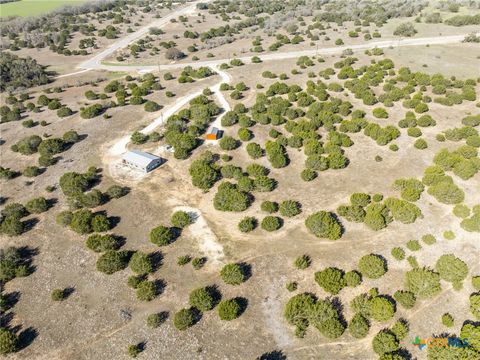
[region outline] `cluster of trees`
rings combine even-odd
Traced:
[[[0,54],[0,66],[1,70],[0,75],[0,91],[13,90],[21,88],[28,88],[34,86],[48,84],[51,80],[51,78],[44,66],[38,64],[37,61],[29,57],[25,58],[22,58],[8,52],[2,51]]]
[[[395,180],[394,184],[394,188],[401,191],[401,197],[406,200],[413,202],[418,200],[424,190],[424,185],[420,180],[413,178],[406,178],[400,179]]]
[[[183,70],[181,74],[178,79],[178,82],[181,83],[193,82],[194,80],[192,79],[200,79],[208,77],[214,75],[215,73],[211,68],[207,67],[200,67],[196,69],[195,69],[190,66],[186,66]]]
[[[51,205],[48,200],[43,197],[39,197],[29,200],[25,205],[25,206],[19,203],[8,203],[1,212],[0,227],[0,233],[10,236],[17,236],[23,233],[26,228],[26,223],[21,220],[23,218],[31,214],[38,214],[47,211]]]
[[[179,159],[183,159],[187,158],[192,150],[198,145],[198,141],[197,137],[205,132],[213,117],[220,113],[220,108],[205,95],[200,95],[190,101],[189,108],[182,110],[177,114],[170,117],[166,123],[166,130],[164,135],[166,143],[173,146],[175,151],[174,156]]]
[[[338,207],[337,211],[339,215],[345,217],[348,221],[357,222],[363,222],[371,229],[377,231],[386,227],[391,221],[396,220],[406,224],[413,223],[416,219],[422,215],[420,209],[414,204],[408,201],[391,197],[386,199],[382,202],[383,196],[379,194],[374,195],[372,204],[370,195],[362,193],[353,193],[350,198],[351,204],[347,205],[342,205]],[[412,185],[418,186],[418,184],[411,179],[400,179],[401,185],[396,185],[400,187],[404,186],[409,189],[414,189],[417,193],[413,194],[407,193],[411,202],[418,194],[418,189]],[[407,181],[412,180],[412,184]]]
[[[10,311],[15,303],[9,295],[3,293],[3,286],[8,282],[15,278],[28,276],[32,272],[31,263],[31,258],[34,253],[31,249],[24,247],[7,247],[0,250],[0,310],[3,320],[13,315]],[[8,321],[3,321],[0,325],[0,355],[6,355],[18,351],[20,347],[20,339],[17,333],[18,329],[8,326]]]
[[[330,339],[335,339],[342,335],[345,331],[346,325],[341,313],[329,299],[318,299],[310,293],[303,293],[294,296],[285,304],[284,315],[288,323],[296,327],[295,334],[299,337],[303,337],[309,325],[316,327],[319,332],[324,336]]]
[[[40,166],[48,166],[55,163],[53,156],[58,154],[66,150],[75,143],[80,140],[80,136],[76,131],[70,130],[65,133],[61,138],[54,138],[54,137],[43,139],[40,136],[36,135],[27,136],[10,147],[12,151],[21,153],[23,155],[30,155],[38,152],[40,156],[38,160]]]
[[[83,235],[88,234],[94,232],[105,232],[111,229],[112,226],[111,221],[104,213],[94,213],[87,209],[81,209],[73,212],[69,211],[64,211],[60,212],[57,216],[57,223],[64,226],[69,226],[71,230]]]
[[[119,0],[112,1],[92,1],[87,4],[75,5],[66,5],[60,8],[38,16],[21,18],[17,17],[7,19],[2,22],[1,36],[7,36],[11,40],[10,49],[15,50],[22,48],[35,48],[39,49],[47,47],[54,52],[68,56],[73,55],[87,55],[85,48],[95,46],[91,40],[95,38],[94,33],[97,29],[93,24],[85,21],[85,16],[90,20],[96,19],[100,24],[110,20],[111,24],[97,31],[98,36],[105,36],[112,39],[120,32],[120,28],[112,26],[123,23],[128,25],[132,22],[131,18],[140,10],[145,13],[150,12],[156,7],[163,7],[163,5],[155,4],[146,5],[145,3],[126,3]],[[69,50],[68,44],[75,34],[91,37],[80,39],[80,49]],[[126,32],[134,31],[129,27]],[[134,26],[140,26],[136,22]]]
[[[173,321],[175,327],[181,331],[186,330],[200,320],[202,313],[213,310],[218,304],[218,313],[221,320],[230,321],[239,317],[245,309],[246,305],[246,300],[242,298],[233,298],[220,301],[221,297],[221,294],[215,285],[194,289],[189,296],[189,301],[190,307],[182,309],[175,313]]]
[[[480,232],[480,205],[477,205],[473,207],[471,216],[467,215],[465,217],[461,222],[461,227],[465,230],[471,232]]]
[[[354,270],[346,273],[342,270],[334,267],[330,267],[315,273],[315,280],[319,286],[323,288],[327,292],[333,295],[337,295],[345,286],[354,287],[359,285],[362,281],[362,277],[360,273]]]

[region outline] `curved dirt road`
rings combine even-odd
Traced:
[[[155,129],[160,126],[171,116],[177,112],[190,101],[196,97],[202,94],[202,90],[197,91],[189,94],[176,100],[174,104],[164,109],[161,116],[156,118],[147,126],[138,132],[140,132],[147,135]],[[221,70],[216,66],[211,66],[211,69],[221,76],[221,81],[210,87],[210,89],[218,99],[224,111],[221,113],[211,125],[221,129],[221,119],[227,111],[232,109],[220,90],[220,85],[223,83],[230,83],[231,79],[229,74]],[[130,140],[130,135],[126,135],[119,139],[109,150],[109,157],[117,158],[121,155],[126,152],[126,148]]]

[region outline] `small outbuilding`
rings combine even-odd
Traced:
[[[131,150],[124,154],[122,158],[122,163],[134,169],[140,170],[146,173],[151,171],[159,166],[164,162],[162,158],[152,154],[138,150]]]
[[[213,127],[209,129],[206,135],[206,139],[209,140],[218,140],[221,136],[221,132],[218,128],[214,127]]]

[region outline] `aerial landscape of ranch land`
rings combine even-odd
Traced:
[[[0,355],[8,359],[185,359],[284,360],[289,359],[480,360],[480,0],[205,0],[197,1],[127,0],[62,1],[0,0]]]

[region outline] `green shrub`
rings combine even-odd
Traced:
[[[301,176],[302,180],[306,181],[310,181],[314,180],[317,176],[317,172],[311,169],[305,169],[301,172]]]
[[[222,150],[233,150],[237,148],[238,146],[238,141],[232,137],[230,136],[225,136],[219,141],[219,145]]]
[[[149,100],[145,102],[144,106],[144,110],[148,112],[155,112],[161,109],[163,107],[156,102]]]
[[[266,176],[259,176],[255,178],[253,182],[255,190],[261,192],[268,192],[273,191],[276,185],[276,181],[273,179],[269,178]]]
[[[51,299],[54,301],[62,301],[66,298],[66,294],[65,289],[54,289],[51,294]]]
[[[236,319],[241,314],[242,308],[238,300],[236,299],[226,299],[228,300],[224,300],[219,303],[218,310],[219,316],[221,320],[230,321]]]
[[[390,320],[394,316],[395,312],[395,305],[388,298],[380,296],[375,296],[370,300],[369,305],[369,310],[371,317],[375,320],[380,322],[384,322]]]
[[[144,350],[140,344],[132,344],[128,346],[127,351],[130,357],[135,358]]]
[[[140,275],[143,275],[151,273],[154,271],[154,265],[152,259],[150,255],[139,252],[135,252],[131,257],[129,261],[129,265],[132,271]]]
[[[242,128],[238,130],[238,135],[241,141],[245,142],[251,140],[253,136],[252,132],[248,129],[244,128]]]
[[[148,317],[146,319],[146,323],[148,327],[153,328],[157,328],[161,325],[164,320],[165,316],[168,313],[155,313],[148,315]]]
[[[0,354],[2,355],[6,355],[17,351],[19,346],[19,339],[17,335],[12,331],[9,329],[4,327],[0,327]]]
[[[107,196],[112,199],[117,199],[126,195],[127,191],[126,189],[120,186],[116,185],[113,185],[109,187],[106,192]]]
[[[425,244],[430,245],[434,245],[432,244],[436,243],[436,238],[431,234],[426,234],[422,236],[422,240]]]
[[[275,202],[267,201],[265,201],[261,203],[261,210],[268,213],[272,213],[277,212],[279,207],[277,203]]]
[[[410,37],[414,36],[417,32],[417,31],[412,23],[408,22],[400,24],[396,27],[393,33],[393,35],[397,36]]]
[[[132,133],[130,140],[131,140],[133,144],[138,145],[146,143],[148,140],[148,135],[146,135],[138,131],[136,131]]]
[[[296,201],[291,200],[287,200],[282,202],[281,202],[279,206],[279,211],[282,216],[288,217],[292,217],[297,215],[300,214],[301,210],[301,205]]]
[[[303,270],[307,268],[311,265],[311,258],[307,255],[303,255],[298,257],[297,257],[294,262],[294,266],[298,269],[299,269]]]
[[[409,328],[408,324],[406,320],[400,319],[392,326],[391,331],[399,341],[404,340],[408,334],[409,330]]]
[[[383,108],[377,108],[373,109],[373,116],[375,116],[377,118],[381,118],[383,119],[388,118],[388,112]]]
[[[173,321],[174,325],[178,330],[183,331],[190,327],[194,324],[195,320],[195,314],[193,309],[189,308],[190,309],[182,309],[176,313],[175,313]]]
[[[443,233],[444,238],[448,240],[453,240],[455,237],[455,233],[453,231],[449,230]]]
[[[409,250],[412,251],[418,251],[422,248],[418,240],[409,240],[406,245]]]
[[[353,206],[354,205],[364,207],[368,205],[369,204],[371,200],[370,195],[363,193],[354,193],[350,196],[350,200]]]
[[[328,212],[324,211],[321,211],[308,216],[306,220],[305,219],[305,224],[308,230],[318,238],[326,238],[331,240],[335,240],[339,239],[342,235],[343,230],[341,223],[337,219],[333,213]]]
[[[183,211],[176,211],[176,212],[172,214],[171,221],[172,225],[178,228],[182,229],[186,227],[192,223],[192,220],[190,216],[187,212]]]
[[[246,170],[249,176],[256,177],[264,176],[268,175],[268,168],[256,163],[252,163],[247,166]]]
[[[211,291],[207,288],[199,288],[192,291],[189,296],[189,302],[191,306],[202,312],[212,310],[215,304],[215,300],[211,293]]]
[[[145,276],[143,275],[131,275],[133,276],[129,276],[127,280],[127,285],[133,289],[134,289],[138,288],[138,284],[139,286],[141,282],[145,281]]]
[[[191,261],[191,257],[188,255],[185,255],[177,257],[177,263],[179,266],[183,266],[187,264]]]
[[[252,231],[256,228],[257,224],[257,220],[253,217],[245,217],[239,222],[238,227],[241,232],[246,233]]]
[[[263,156],[263,150],[259,144],[255,143],[249,143],[248,145],[247,143],[246,149],[249,156],[254,159],[257,159]]]
[[[48,210],[48,204],[46,199],[42,197],[38,197],[31,200],[26,203],[25,207],[28,212],[32,214],[37,214],[42,213]]]
[[[377,333],[373,339],[372,343],[373,349],[379,356],[384,354],[393,352],[399,349],[399,342],[394,334],[387,330],[382,330]]]
[[[330,267],[315,273],[315,280],[319,286],[320,286],[327,292],[336,295],[346,286],[344,275],[344,271],[333,267]]]
[[[421,150],[426,149],[428,146],[427,142],[423,139],[419,138],[421,139],[417,139],[414,143],[414,147]]]
[[[154,244],[158,245],[159,246],[164,246],[169,244],[174,241],[175,236],[173,230],[170,228],[161,225],[151,230],[150,235],[150,241]]]
[[[202,257],[201,258],[197,257],[192,259],[192,267],[196,270],[198,270],[202,268],[206,262],[206,258]]]
[[[393,198],[387,198],[384,203],[388,209],[391,213],[394,219],[401,222],[405,224],[409,224],[415,222],[417,218],[422,216],[420,208],[414,204],[404,200]]]
[[[448,313],[444,313],[441,318],[442,322],[443,325],[447,327],[453,327],[454,323],[454,319],[452,315]]]
[[[108,250],[115,250],[119,248],[119,244],[117,239],[111,235],[92,234],[87,238],[86,242],[86,246],[90,249],[96,252],[104,252]]]
[[[439,274],[442,279],[454,283],[463,281],[467,277],[468,273],[468,267],[466,263],[452,254],[443,254],[437,261],[435,267],[436,270]]]
[[[39,167],[35,166],[28,166],[22,171],[22,175],[26,177],[35,177],[41,174],[41,171]]]
[[[352,271],[350,271],[345,274],[345,281],[347,286],[351,287],[355,287],[361,284],[362,280],[362,277],[360,273],[354,270]]]
[[[406,309],[410,309],[414,307],[416,300],[415,294],[409,291],[407,291],[397,290],[394,294],[394,299]]]
[[[409,256],[408,255],[407,260],[409,264],[412,268],[418,268],[419,266],[418,262],[415,256]]]
[[[355,314],[349,324],[348,327],[350,334],[355,338],[359,339],[363,338],[368,334],[370,327],[370,325],[367,319],[360,314]]]
[[[156,284],[152,281],[144,280],[139,283],[136,289],[136,295],[138,300],[145,301],[151,301],[156,297],[157,293]]]
[[[226,284],[233,285],[239,285],[245,281],[247,277],[243,268],[241,264],[230,263],[232,264],[228,264],[223,267],[220,273],[222,279]]]
[[[405,252],[402,248],[398,247],[394,247],[391,251],[392,256],[397,260],[400,260],[398,261],[405,259]]]
[[[422,131],[419,128],[415,127],[410,127],[409,129],[408,127],[407,133],[409,136],[414,137],[416,138],[421,136],[422,135]]]
[[[217,192],[213,200],[213,204],[215,209],[223,211],[242,211],[246,209],[250,204],[250,199],[247,193],[242,191],[238,190],[237,186],[228,182],[223,182],[218,188]]]
[[[291,292],[295,291],[296,289],[297,291],[298,284],[295,282],[288,282],[286,285],[286,289]]]
[[[73,112],[70,108],[66,106],[61,106],[57,111],[57,116],[61,118],[70,116],[74,113]]]
[[[111,225],[110,221],[106,215],[100,214],[98,214],[93,216],[91,223],[91,227],[94,232],[104,232],[110,230],[111,226]]]
[[[469,296],[470,301],[470,310],[476,319],[480,319],[480,293],[474,293]]]
[[[87,107],[82,110],[81,109],[80,116],[84,119],[90,119],[100,115],[106,110],[101,104],[94,104],[92,105]]]
[[[362,257],[359,261],[358,266],[359,270],[363,276],[373,279],[377,279],[384,275],[387,270],[387,266],[386,262],[382,256],[375,254],[370,254]]]
[[[480,290],[480,275],[476,276],[472,276],[472,285],[475,290]]]
[[[72,214],[72,218],[70,224],[70,228],[74,231],[80,234],[87,234],[92,232],[92,226],[93,216],[92,212],[86,209],[82,209],[77,211]]]
[[[466,205],[462,204],[457,204],[453,209],[453,211],[454,215],[458,217],[463,219],[469,217],[470,215],[470,210]]]
[[[262,220],[261,225],[262,229],[263,229],[270,232],[278,230],[282,225],[282,222],[280,218],[275,216],[267,216]]]
[[[109,275],[122,270],[128,266],[129,254],[127,251],[120,251],[108,250],[98,258],[96,265],[97,270],[104,273]]]
[[[423,298],[431,297],[437,294],[441,291],[440,280],[440,275],[437,273],[427,268],[414,268],[406,273],[406,286],[408,290],[412,292],[417,296]]]

